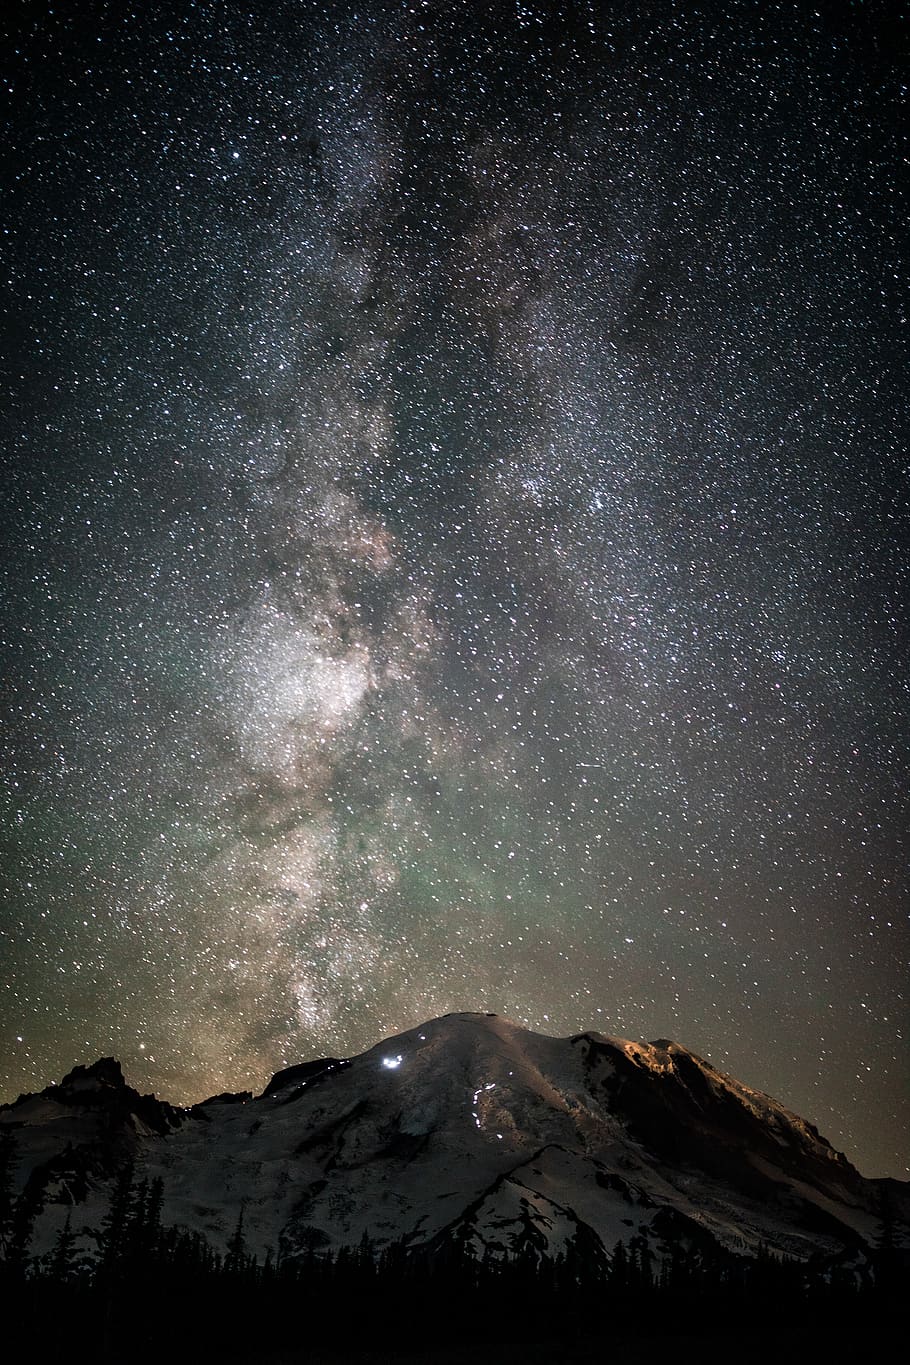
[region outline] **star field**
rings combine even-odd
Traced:
[[[900,30],[885,3],[826,10],[732,0],[594,4],[337,3],[95,5],[25,6],[5,36],[2,236],[4,292],[2,905],[0,909],[0,1091],[6,1100],[99,1055],[117,1054],[133,1083],[181,1101],[262,1083],[276,1068],[316,1054],[344,1055],[449,1009],[491,1009],[544,1032],[673,1037],[810,1119],[868,1175],[908,1174],[907,919],[908,770],[905,206],[901,203]]]

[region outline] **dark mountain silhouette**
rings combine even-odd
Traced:
[[[608,1265],[618,1248],[643,1248],[657,1267],[689,1247],[748,1258],[771,1252],[802,1262],[845,1268],[867,1266],[881,1244],[884,1206],[891,1243],[902,1244],[910,1217],[907,1185],[866,1179],[808,1123],[673,1042],[636,1043],[588,1032],[565,1040],[537,1035],[493,1015],[458,1014],[425,1023],[350,1059],[321,1059],[277,1072],[259,1097],[225,1094],[183,1110],[133,1090],[112,1058],[74,1069],[63,1081],[0,1109],[0,1131],[6,1131],[13,1199],[40,1190],[29,1234],[34,1254],[49,1253],[66,1225],[76,1253],[93,1258],[124,1167],[160,1191],[157,1215],[164,1224],[202,1237],[217,1253],[228,1253],[241,1216],[245,1252],[286,1259],[347,1248],[461,1249],[477,1257],[563,1259],[572,1248]]]

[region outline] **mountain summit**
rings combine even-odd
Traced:
[[[0,1129],[12,1129],[18,1186],[43,1191],[44,1206],[35,1241],[48,1246],[68,1215],[88,1248],[107,1211],[116,1172],[131,1160],[138,1178],[162,1181],[164,1221],[197,1231],[223,1251],[242,1211],[249,1248],[285,1256],[370,1242],[428,1248],[454,1243],[478,1253],[557,1255],[571,1243],[608,1260],[618,1243],[642,1245],[657,1259],[677,1248],[717,1247],[749,1257],[764,1247],[791,1257],[857,1264],[878,1244],[884,1198],[888,1197],[889,1225],[904,1226],[910,1213],[906,1187],[897,1182],[865,1180],[810,1124],[673,1042],[638,1043],[588,1032],[563,1040],[536,1034],[492,1014],[453,1014],[410,1029],[353,1058],[312,1061],[277,1072],[260,1096],[224,1094],[183,1110],[132,1090],[111,1058],[74,1070],[63,1082],[0,1108]]]

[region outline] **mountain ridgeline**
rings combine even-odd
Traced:
[[[246,1293],[254,1320],[267,1310],[276,1324],[302,1300],[322,1306],[359,1296],[378,1323],[401,1293],[427,1313],[461,1293],[475,1320],[493,1324],[501,1300],[572,1304],[576,1324],[606,1295],[626,1312],[652,1295],[724,1295],[728,1305],[772,1293],[775,1302],[893,1294],[907,1264],[910,1198],[903,1182],[865,1179],[808,1123],[672,1042],[636,1043],[591,1032],[562,1040],[535,1034],[493,1015],[458,1014],[427,1022],[353,1058],[314,1060],[277,1073],[261,1094],[223,1094],[185,1109],[131,1089],[112,1058],[74,1069],[63,1081],[0,1109],[0,1239],[4,1274],[44,1318],[47,1294],[84,1309],[88,1296],[112,1331],[136,1295],[155,1287],[173,1307],[187,1295],[219,1322],[224,1292],[235,1309]]]

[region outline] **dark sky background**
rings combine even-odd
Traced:
[[[76,1063],[115,1053],[134,1084],[179,1100],[262,1083],[279,1066],[317,1054],[349,1055],[414,1022],[454,1009],[493,1009],[543,1032],[671,1036],[812,1120],[869,1175],[908,1173],[908,828],[906,216],[898,179],[902,44],[893,6],[669,0],[582,4],[113,2],[8,7],[3,162],[2,908],[0,912],[0,1098],[42,1086]]]

